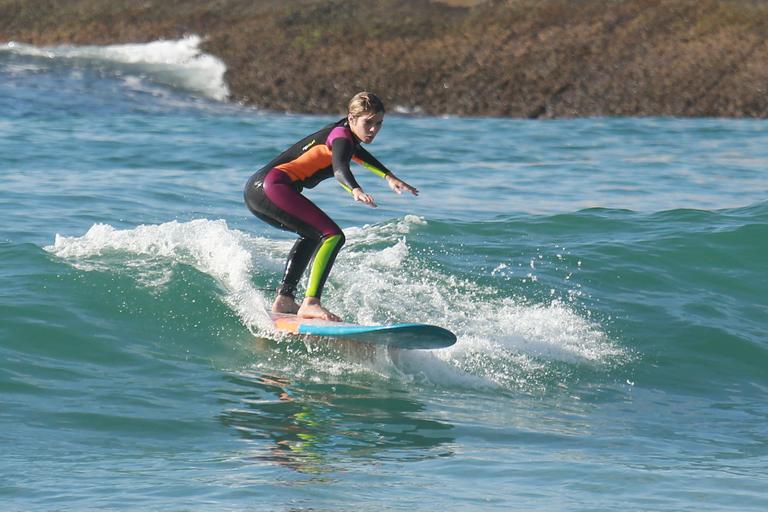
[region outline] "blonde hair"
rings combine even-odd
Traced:
[[[353,117],[358,117],[367,114],[385,113],[385,108],[381,99],[373,93],[364,91],[356,94],[350,101],[348,107],[348,113]]]

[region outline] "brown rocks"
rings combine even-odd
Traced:
[[[138,2],[109,0],[0,0],[0,42],[13,40],[38,44],[96,44],[142,42],[194,33],[206,37],[205,49],[228,64],[227,80],[234,100],[280,111],[337,113],[353,93],[361,89],[376,90],[390,105],[431,114],[537,117],[624,115],[721,116],[768,116],[768,4],[749,0],[507,0],[360,0],[353,2],[338,0],[187,0]]]

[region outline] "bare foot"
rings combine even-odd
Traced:
[[[278,295],[273,303],[272,308],[272,312],[278,313],[297,314],[299,310],[299,306],[292,297],[285,295]]]
[[[310,298],[305,298],[301,306],[298,311],[297,316],[304,318],[310,318],[334,321],[339,322],[343,319],[332,313],[321,305],[319,300],[309,297]]]

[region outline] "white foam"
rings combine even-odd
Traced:
[[[188,264],[213,277],[224,290],[226,300],[241,318],[246,326],[257,331],[265,329],[269,323],[264,295],[251,284],[251,275],[255,272],[271,272],[276,270],[268,267],[272,261],[264,254],[257,260],[253,260],[251,246],[256,239],[250,238],[238,231],[229,229],[224,220],[213,221],[202,219],[183,223],[174,221],[158,225],[142,225],[133,229],[119,230],[104,224],[95,224],[83,237],[67,237],[56,234],[54,245],[44,248],[62,258],[80,260],[97,257],[113,252],[167,259],[175,262]]]
[[[523,300],[510,297],[499,298],[496,291],[469,281],[463,281],[441,271],[433,262],[423,263],[412,255],[405,235],[427,222],[417,217],[407,217],[396,222],[360,230],[348,230],[348,246],[339,258],[342,263],[334,267],[334,281],[341,283],[332,291],[336,310],[360,323],[385,323],[391,321],[416,321],[446,326],[458,335],[458,343],[450,348],[429,352],[406,352],[398,357],[399,368],[410,375],[423,377],[433,382],[510,388],[528,385],[534,381],[546,380],[551,363],[597,366],[612,362],[625,355],[623,350],[612,343],[599,324],[579,313],[568,303],[556,300],[543,304],[530,304]],[[390,243],[386,248],[379,248],[382,241]],[[367,244],[377,244],[373,249],[366,249]]]
[[[324,297],[325,304],[348,320],[363,323],[385,323],[393,321],[425,322],[444,326],[457,333],[458,341],[454,347],[433,351],[408,351],[389,362],[392,375],[408,379],[424,379],[434,383],[462,386],[516,388],[546,380],[553,364],[599,366],[623,355],[622,349],[613,344],[597,323],[578,313],[567,303],[555,301],[545,304],[532,304],[510,297],[498,298],[499,292],[443,272],[433,261],[422,262],[412,252],[407,239],[409,232],[427,224],[419,217],[407,217],[393,222],[347,230],[347,242],[329,279]],[[111,253],[124,255],[116,264],[128,266],[146,264],[137,256],[163,259],[190,265],[214,278],[221,287],[225,300],[255,334],[266,335],[270,326],[266,311],[272,298],[253,286],[253,276],[275,283],[281,272],[284,259],[290,248],[291,240],[275,241],[246,234],[229,228],[224,220],[202,220],[174,222],[122,230],[103,224],[95,224],[81,238],[56,235],[55,242],[47,250],[76,264],[115,265]],[[317,372],[331,374],[355,372],[356,364],[315,353],[291,354],[285,361],[286,371]],[[161,286],[170,279],[167,263],[155,277],[142,279],[142,285]],[[379,357],[374,366],[363,364],[362,370],[382,375],[382,361]],[[126,262],[125,253],[132,255]]]
[[[178,40],[163,40],[140,44],[129,44],[98,46],[78,46],[70,45],[39,47],[13,42],[0,46],[0,51],[6,51],[21,55],[63,60],[85,61],[114,66],[116,70],[133,70],[147,76],[152,81],[188,91],[221,101],[229,97],[229,90],[223,78],[227,68],[221,60],[200,50],[201,37],[195,35],[190,35]]]

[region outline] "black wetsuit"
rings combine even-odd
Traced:
[[[335,176],[342,186],[350,192],[359,186],[350,169],[350,161],[354,160],[373,172],[383,177],[391,172],[359,145],[345,118],[302,139],[257,172],[249,180],[245,189],[245,202],[249,209],[259,218],[276,227],[297,233],[299,237],[289,254],[282,283],[278,290],[279,294],[294,297],[297,284],[312,259],[312,264],[306,296],[320,298],[323,287],[337,255],[345,240],[343,233],[336,223],[300,192],[305,188],[311,188],[331,176]]]

